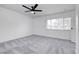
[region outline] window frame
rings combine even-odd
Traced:
[[[64,18],[58,18],[47,20],[47,21],[46,25],[47,29],[58,30],[71,30],[72,26],[71,27],[71,22],[72,18],[70,17],[66,17]],[[58,25],[59,23],[60,22],[61,24],[60,20],[58,19],[62,19],[62,23],[60,28],[57,24],[57,27],[59,28],[54,27],[56,26],[56,24],[52,26],[53,20],[58,20]],[[65,22],[70,22],[68,24],[69,25],[65,25]],[[66,28],[67,26],[69,26],[67,29]],[[70,19],[69,20],[69,21],[66,20]],[[49,24],[48,25],[48,23],[49,23]],[[66,23],[66,24],[67,24],[67,23]],[[66,26],[66,27],[65,27],[65,26]]]

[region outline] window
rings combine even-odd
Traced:
[[[71,18],[57,18],[59,19],[55,19],[47,20],[47,27],[48,29],[52,29],[63,30],[71,30]]]

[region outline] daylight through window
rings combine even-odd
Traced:
[[[47,27],[48,29],[52,29],[63,30],[71,30],[71,18],[59,18],[55,19],[47,20]]]

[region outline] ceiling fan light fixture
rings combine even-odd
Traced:
[[[30,13],[34,14],[34,12],[32,10]]]

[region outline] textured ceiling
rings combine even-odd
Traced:
[[[35,9],[39,9],[44,11],[42,12],[37,12],[35,15],[28,12],[28,13],[23,12],[29,10],[24,8],[23,9],[22,4],[1,4],[0,6],[3,7],[13,10],[17,12],[21,13],[32,16],[39,15],[43,15],[56,13],[68,11],[73,10],[75,9],[75,5],[73,4],[39,4],[39,6]],[[25,5],[30,7],[31,6],[35,4],[23,4]]]

